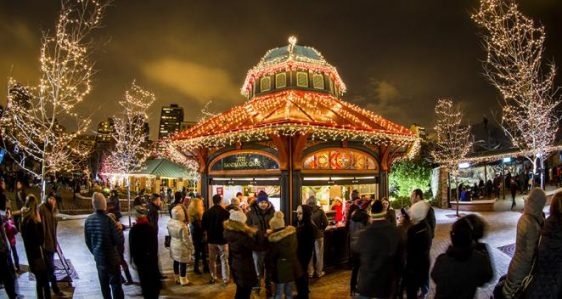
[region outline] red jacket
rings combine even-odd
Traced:
[[[18,232],[18,231],[14,222],[13,219],[10,219],[4,223],[5,225],[6,234],[10,243],[10,244],[12,247],[16,245],[16,237],[15,237]]]

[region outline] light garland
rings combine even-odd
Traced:
[[[114,149],[105,161],[105,172],[114,174],[117,173],[127,176],[135,172],[140,170],[153,150],[147,145],[148,139],[147,133],[145,129],[145,125],[148,118],[147,112],[151,105],[155,102],[156,98],[154,94],[145,90],[133,82],[130,89],[126,91],[125,96],[119,103],[123,109],[121,117],[114,117],[114,131],[111,135],[115,141]]]
[[[284,47],[269,50],[255,67],[249,70],[241,90],[241,94],[248,97],[256,80],[266,75],[272,75],[281,72],[302,70],[327,74],[336,84],[340,96],[346,92],[347,87],[339,75],[336,68],[332,66],[327,62],[319,51],[311,47],[302,47],[315,53],[320,59],[314,59],[300,55],[296,55],[293,51],[296,43],[296,38],[292,35],[289,39],[289,45]],[[287,48],[287,54],[271,59],[269,57],[273,51],[277,51]]]
[[[79,161],[87,156],[90,151],[80,140],[79,136],[85,133],[90,123],[90,119],[86,117],[79,117],[73,109],[79,103],[90,93],[93,64],[90,60],[90,49],[91,41],[87,40],[88,34],[100,25],[102,15],[107,3],[95,0],[82,0],[74,2],[64,0],[53,35],[44,34],[39,56],[41,77],[36,87],[23,87],[10,77],[8,84],[9,93],[6,110],[0,121],[1,132],[4,140],[14,147],[12,157],[21,168],[44,182],[46,177],[61,171],[71,171],[79,167]],[[67,119],[76,119],[76,130],[70,134],[59,124]],[[30,167],[25,159],[30,159],[42,165],[39,171]]]
[[[537,169],[536,158],[543,158],[552,150],[560,118],[556,109],[561,102],[561,98],[554,87],[554,78],[556,70],[554,63],[548,64],[545,72],[543,68],[542,55],[544,51],[545,31],[543,26],[535,25],[534,21],[521,13],[518,9],[517,4],[511,1],[499,0],[481,0],[480,9],[472,16],[473,20],[485,30],[484,42],[487,52],[487,57],[484,66],[487,78],[501,92],[503,99],[501,125],[513,144],[532,162],[535,174]]]
[[[444,164],[448,168],[451,173],[455,174],[458,169],[459,162],[465,158],[472,146],[472,137],[470,133],[470,126],[462,124],[463,115],[460,109],[456,108],[451,100],[447,99],[439,99],[435,108],[436,118],[436,122],[434,129],[437,134],[436,148],[431,153],[434,159]]]

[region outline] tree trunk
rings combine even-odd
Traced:
[[[126,180],[127,190],[127,195],[128,207],[128,211],[129,227],[131,227],[131,212],[132,214],[131,207],[131,202],[130,185],[130,179],[128,175],[127,176]]]
[[[545,178],[544,159],[542,155],[539,159],[540,167],[540,179],[541,189],[545,190]]]

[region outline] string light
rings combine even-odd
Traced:
[[[432,150],[431,154],[436,161],[445,165],[454,176],[458,170],[458,164],[468,153],[472,146],[472,138],[470,132],[470,126],[461,124],[463,116],[462,111],[454,106],[452,100],[446,99],[439,99],[435,108],[436,122],[434,129],[437,135],[436,147]]]
[[[537,170],[536,159],[545,157],[556,147],[552,146],[555,140],[559,119],[556,109],[561,100],[554,85],[554,79],[556,70],[554,63],[547,64],[544,71],[542,55],[544,51],[545,31],[543,26],[535,24],[533,20],[522,14],[518,9],[517,4],[512,1],[498,0],[481,0],[480,8],[471,18],[485,30],[484,43],[488,55],[484,64],[486,78],[502,93],[502,112],[501,125],[513,144],[532,162],[535,174]]]
[[[44,182],[46,177],[61,171],[71,171],[79,167],[79,161],[85,158],[91,150],[80,137],[87,129],[90,123],[90,118],[78,116],[73,108],[91,92],[91,79],[93,72],[93,64],[90,60],[90,47],[92,43],[86,38],[92,31],[99,27],[103,13],[107,3],[94,0],[82,0],[75,2],[63,1],[53,36],[44,32],[39,57],[41,75],[37,86],[23,86],[17,83],[15,79],[10,78],[8,84],[9,93],[6,110],[0,121],[2,138],[19,150],[11,156],[21,168]],[[59,124],[65,122],[70,119],[76,120],[76,127],[73,132],[69,132]],[[26,163],[26,159],[30,159],[42,165],[40,171],[33,168],[30,163]]]

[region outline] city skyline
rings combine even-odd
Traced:
[[[186,120],[197,121],[201,116],[201,110],[209,100],[209,112],[219,113],[246,101],[239,91],[246,73],[269,49],[286,45],[287,37],[292,34],[297,36],[299,45],[310,46],[320,51],[328,61],[337,68],[349,90],[342,98],[405,126],[417,123],[431,130],[434,104],[439,97],[450,97],[464,106],[468,120],[472,123],[480,122],[483,116],[498,105],[499,93],[483,78],[481,61],[486,57],[481,45],[480,31],[469,18],[478,1],[432,1],[421,4],[401,0],[395,4],[362,2],[344,5],[290,2],[280,8],[273,3],[247,3],[241,4],[226,2],[219,6],[206,3],[178,2],[165,6],[153,1],[139,2],[114,2],[107,11],[103,27],[95,35],[95,73],[92,92],[80,107],[79,112],[92,117],[92,124],[96,124],[115,114],[117,101],[134,78],[156,94],[158,100],[150,111],[150,127],[158,128],[160,107],[176,103],[185,108]],[[34,1],[22,2],[8,1],[0,4],[0,25],[4,30],[0,37],[4,54],[0,60],[0,77],[13,76],[23,84],[35,84],[38,77],[38,56],[41,30],[52,30],[58,8],[53,2]],[[547,34],[545,58],[557,62],[562,61],[561,26],[562,4],[555,1],[526,1],[519,1],[522,11],[545,26]],[[257,16],[264,26],[255,26],[253,20]],[[0,92],[6,95],[5,84],[0,84]],[[152,129],[151,139],[156,139],[157,130]],[[6,104],[3,96],[0,105]],[[157,8],[162,13],[154,14]]]

